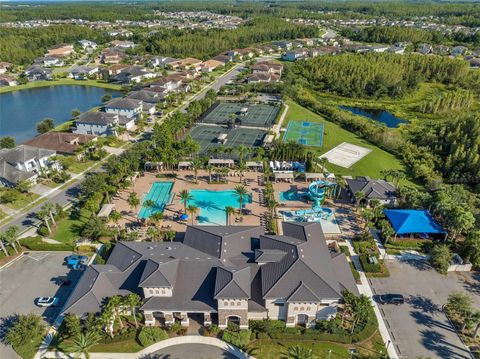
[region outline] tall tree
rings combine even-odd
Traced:
[[[235,194],[238,196],[239,200],[239,212],[242,216],[243,212],[243,203],[244,199],[248,194],[247,188],[243,185],[237,185],[234,190]]]
[[[234,207],[230,206],[226,206],[225,209],[226,217],[227,221],[227,225],[230,225],[231,223],[231,215],[233,215],[236,211]]]
[[[187,213],[187,208],[188,202],[192,200],[194,198],[186,188],[179,193],[180,201],[183,205],[184,207],[184,213]]]
[[[137,320],[136,311],[137,307],[141,304],[142,301],[140,296],[138,294],[132,293],[124,297],[124,304],[129,307],[134,318],[136,328],[138,329],[138,324]]]

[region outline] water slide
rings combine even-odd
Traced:
[[[311,209],[307,210],[301,210],[295,211],[295,215],[300,216],[305,216],[310,218],[304,218],[305,221],[319,220],[320,218],[324,218],[328,217],[332,214],[331,210],[326,208],[322,208],[321,204],[322,204],[325,198],[325,189],[328,187],[332,187],[336,186],[336,183],[321,180],[319,181],[314,181],[309,185],[308,194],[308,198],[314,202]]]

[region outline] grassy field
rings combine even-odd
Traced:
[[[321,148],[311,147],[311,149],[317,151],[320,155],[335,147],[341,143],[346,142],[368,148],[373,151],[349,168],[345,168],[337,166],[331,164],[327,164],[327,169],[339,175],[348,175],[352,176],[365,175],[374,178],[381,178],[381,169],[393,169],[405,171],[405,167],[401,160],[393,155],[379,148],[356,135],[348,131],[320,116],[289,100],[287,103],[290,107],[282,126],[286,127],[289,121],[296,120],[301,121],[318,122],[323,123],[325,127],[323,141],[323,145]]]
[[[33,201],[39,197],[39,195],[34,193],[25,194],[18,191],[14,189],[4,188],[0,188],[0,198],[2,195],[2,193],[12,191],[16,192],[17,197],[15,201],[11,203],[5,203],[6,206],[15,210],[18,210],[28,205]]]
[[[86,210],[82,210],[80,213],[80,217],[76,218],[72,216],[67,217],[57,222],[57,226],[52,230],[50,237],[53,239],[63,243],[72,244],[81,237],[80,233],[91,214]]]
[[[85,80],[63,79],[47,81],[40,81],[30,82],[24,85],[11,86],[7,87],[0,87],[0,93],[4,93],[33,88],[45,87],[63,85],[78,85],[99,87],[114,90],[121,90],[122,87],[119,85],[112,84],[94,80]]]
[[[79,173],[84,171],[95,164],[96,163],[98,163],[98,161],[87,160],[83,161],[78,160],[73,156],[64,156],[58,155],[59,160],[62,165],[66,167],[67,171],[69,171],[75,173]]]

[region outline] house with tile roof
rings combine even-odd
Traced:
[[[358,290],[344,253],[330,253],[320,223],[283,222],[283,235],[267,235],[261,226],[188,226],[182,241],[168,242],[117,242],[106,264],[88,266],[82,277],[64,307],[64,313],[73,313],[80,316],[100,312],[107,298],[116,295],[139,294],[143,300],[140,309],[144,316],[146,325],[168,325],[176,321],[188,326],[191,318],[201,316],[204,325],[215,323],[225,329],[231,320],[243,328],[247,328],[249,319],[277,319],[285,321],[287,326],[303,325],[312,327],[317,319],[327,319],[336,308],[345,289],[358,295]]]

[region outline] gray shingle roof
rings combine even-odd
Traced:
[[[321,301],[321,298],[319,298],[302,280],[299,285],[295,291],[288,297],[287,301],[290,302],[317,302]]]
[[[255,261],[258,263],[262,263],[277,262],[281,260],[286,254],[286,252],[281,250],[273,249],[256,249],[255,252]]]
[[[219,267],[217,268],[215,285],[214,298],[229,298],[248,299],[250,298],[251,276],[250,267],[246,267],[238,270],[232,269],[228,269],[224,267]]]
[[[128,98],[117,98],[112,100],[105,104],[105,108],[113,108],[118,109],[116,108],[123,109],[135,109],[141,106],[142,102],[142,101],[134,99]]]
[[[0,158],[12,165],[16,165],[18,163],[22,163],[33,160],[39,160],[39,159],[55,155],[56,151],[45,149],[24,145],[20,145],[12,149],[5,149],[0,151]]]
[[[175,283],[177,272],[179,260],[171,258],[158,258],[154,259],[149,259],[146,264],[139,283],[139,287],[173,287]]]
[[[395,186],[391,183],[381,179],[375,180],[365,176],[366,177],[358,177],[354,179],[345,179],[352,193],[362,192],[365,194],[365,198],[370,199],[381,199],[385,200],[392,199],[396,198],[396,190]]]
[[[102,112],[85,112],[80,115],[77,121],[81,122],[88,123],[103,125],[107,125],[115,123],[115,122],[118,118],[119,117],[115,114]]]

